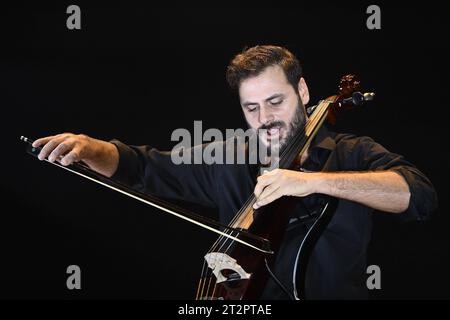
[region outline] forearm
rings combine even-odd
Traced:
[[[410,193],[408,185],[402,176],[393,171],[381,171],[377,172],[352,172],[318,173],[317,180],[317,192],[340,198],[357,202],[381,211],[396,213],[404,212],[408,207],[410,199]]]
[[[90,149],[92,150],[88,157],[83,160],[91,169],[105,176],[110,177],[114,174],[117,169],[119,160],[119,154],[117,149],[115,145],[109,142],[104,141],[92,138],[89,137],[92,148]]]

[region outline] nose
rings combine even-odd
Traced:
[[[266,106],[261,106],[259,109],[259,121],[261,125],[268,123],[273,120],[273,116]]]

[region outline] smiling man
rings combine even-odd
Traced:
[[[143,191],[167,198],[190,201],[218,209],[222,223],[228,223],[253,192],[257,199],[254,208],[262,207],[283,196],[295,196],[298,205],[294,210],[275,264],[274,273],[288,291],[293,291],[293,275],[295,258],[300,244],[312,222],[303,218],[313,212],[321,202],[321,194],[339,198],[338,207],[329,225],[316,244],[307,269],[306,297],[318,299],[358,299],[368,297],[365,285],[366,253],[371,234],[371,212],[378,210],[397,215],[402,220],[422,220],[428,217],[437,205],[436,194],[430,181],[413,165],[397,154],[390,152],[370,138],[332,132],[323,126],[302,158],[300,170],[288,170],[276,169],[261,174],[258,165],[205,165],[176,165],[171,160],[170,153],[160,152],[147,146],[129,146],[117,140],[109,142],[98,140],[87,136],[67,133],[35,140],[33,146],[44,146],[38,158],[61,162],[65,166],[82,159],[91,169]],[[274,46],[257,46],[246,50],[234,57],[227,69],[227,80],[231,87],[237,90],[244,116],[250,128],[261,133],[259,137],[265,145],[282,149],[297,130],[303,130],[308,118],[304,107],[309,101],[309,92],[298,59],[285,48]],[[268,299],[285,299],[289,298],[277,283],[270,278],[261,297]]]

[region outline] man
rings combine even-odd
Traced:
[[[217,208],[222,222],[228,223],[253,191],[256,197],[255,209],[266,205],[283,196],[293,196],[303,203],[297,211],[314,208],[321,193],[340,199],[338,207],[328,227],[317,243],[308,267],[306,289],[308,298],[367,298],[367,291],[364,280],[367,248],[371,232],[371,214],[374,209],[398,215],[405,220],[422,220],[428,217],[436,206],[436,194],[430,181],[416,168],[401,156],[390,152],[369,138],[330,132],[323,126],[301,160],[302,171],[275,169],[258,176],[258,171],[252,165],[176,165],[171,160],[170,153],[163,153],[145,146],[128,146],[116,140],[110,142],[102,141],[84,135],[64,134],[42,138],[35,141],[34,146],[43,146],[38,159],[56,160],[65,165],[82,160],[93,170],[147,192],[168,198],[185,200]],[[308,118],[304,107],[309,101],[309,91],[299,63],[293,54],[284,48],[273,46],[256,46],[237,55],[227,68],[227,79],[232,88],[238,91],[243,113],[250,128],[256,130],[261,129],[260,140],[267,145],[278,142],[279,149],[286,145],[296,130],[303,129]],[[292,275],[295,257],[300,243],[306,232],[305,224],[299,222],[300,213],[294,211],[275,265],[275,274],[288,290],[292,291]],[[270,279],[263,293],[263,298],[274,299],[285,299],[289,297]]]

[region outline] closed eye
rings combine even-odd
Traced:
[[[281,99],[279,100],[271,100],[270,103],[272,105],[278,105],[282,103],[284,101]]]
[[[253,112],[257,110],[258,106],[256,105],[248,105],[246,108],[248,112]]]

